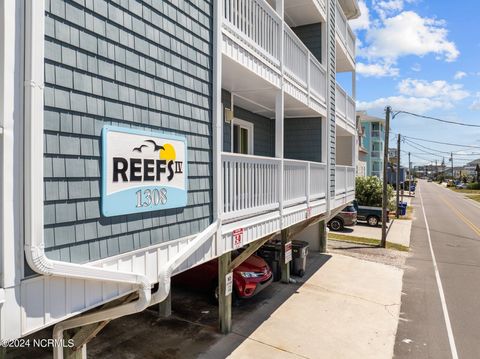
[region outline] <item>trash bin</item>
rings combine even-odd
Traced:
[[[309,245],[308,242],[296,240],[292,240],[292,260],[290,263],[290,270],[291,274],[301,277],[303,277],[305,273],[306,267],[306,257],[307,259]]]
[[[274,281],[279,281],[281,278],[281,269],[279,264],[281,255],[281,245],[279,241],[274,241],[276,242],[271,242],[264,244],[261,248],[257,250],[257,255],[264,259],[272,270],[273,278]]]
[[[407,205],[407,203],[405,202],[400,202],[398,206],[398,209],[399,215],[403,216],[406,215]]]

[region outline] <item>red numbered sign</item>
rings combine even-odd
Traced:
[[[241,228],[233,231],[233,249],[237,249],[242,247],[243,245],[243,228]]]

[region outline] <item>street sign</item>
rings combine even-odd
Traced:
[[[243,228],[241,228],[233,231],[232,235],[233,237],[233,249],[238,249],[242,247],[243,245],[243,232],[244,232]]]
[[[290,241],[285,244],[285,264],[289,263],[292,259],[292,242]]]
[[[227,274],[225,278],[226,286],[225,291],[225,295],[227,296],[231,294],[232,294],[233,288],[233,272],[231,272]]]

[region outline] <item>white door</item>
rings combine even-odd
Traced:
[[[253,139],[254,127],[253,123],[235,118],[234,118],[232,122],[232,152],[236,153],[253,155]]]

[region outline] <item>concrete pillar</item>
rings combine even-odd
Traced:
[[[327,252],[327,248],[328,234],[329,230],[327,226],[327,222],[328,221],[324,220],[320,222],[319,223],[320,230],[319,233],[319,243],[320,241],[319,249],[320,253],[325,253]]]
[[[171,304],[171,293],[172,289],[170,289],[170,291],[166,299],[158,304],[158,316],[162,318],[166,318],[170,317],[172,313]]]
[[[219,326],[221,334],[227,334],[231,332],[231,328],[232,322],[231,318],[232,302],[232,294],[225,295],[226,291],[226,277],[230,272],[229,268],[231,263],[231,252],[227,252],[218,258],[218,285],[219,291],[218,295],[219,315]]]
[[[283,283],[287,283],[287,285],[290,281],[290,263],[285,263],[285,244],[289,241],[288,236],[288,229],[285,229],[281,231],[281,247],[282,245],[280,262],[281,274],[281,282]]]

